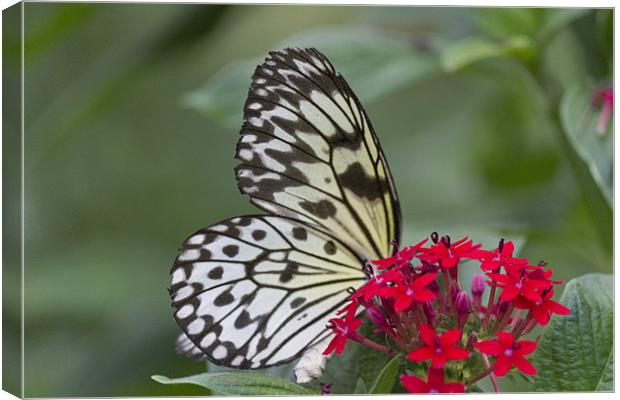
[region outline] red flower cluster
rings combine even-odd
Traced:
[[[400,354],[413,364],[401,377],[401,383],[408,391],[418,393],[463,392],[478,380],[490,375],[496,388],[495,377],[504,376],[514,367],[526,374],[536,374],[536,368],[524,357],[536,350],[536,341],[522,340],[537,324],[546,325],[552,314],[567,314],[571,311],[553,300],[553,286],[563,282],[551,280],[552,272],[543,262],[533,266],[527,259],[513,257],[514,245],[502,239],[494,250],[485,250],[466,237],[453,243],[448,236],[441,237],[433,232],[430,247],[425,247],[426,239],[415,245],[403,248],[391,257],[375,261],[366,270],[369,276],[368,282],[352,294],[346,307],[337,313],[343,316],[331,319],[329,327],[336,334],[323,354],[341,353],[348,339],[393,355]],[[464,260],[476,260],[487,279],[479,274],[474,275],[471,284],[471,295],[462,289],[459,279],[459,268]],[[358,333],[363,319],[355,317],[363,308],[375,331],[389,342],[384,345]],[[491,288],[485,307],[482,299],[487,285]],[[466,268],[476,267],[469,264]]]

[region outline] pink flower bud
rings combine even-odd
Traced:
[[[462,328],[465,324],[470,313],[472,309],[472,304],[471,299],[468,293],[464,291],[460,291],[456,296],[455,302],[455,306],[457,313],[457,317],[459,325]]]
[[[483,277],[479,274],[475,274],[472,278],[471,285],[471,291],[474,298],[478,298],[481,297],[485,290],[485,281]]]
[[[455,302],[457,311],[459,315],[466,315],[470,313],[472,308],[471,299],[468,293],[464,291],[460,291],[456,296]]]
[[[366,313],[371,322],[376,325],[380,327],[384,327],[387,322],[385,316],[381,311],[374,307],[370,307],[366,309]]]

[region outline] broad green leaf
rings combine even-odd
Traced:
[[[613,200],[613,118],[610,118],[605,129],[601,131],[597,129],[601,115],[601,108],[592,105],[593,91],[584,86],[578,85],[569,90],[562,100],[560,112],[561,121],[564,132],[573,149],[586,165],[592,177],[602,192],[611,208]]]
[[[595,390],[598,391],[609,391],[609,392],[613,391],[613,382],[614,378],[613,373],[614,363],[613,346],[610,352],[608,361],[604,369],[598,384]]]
[[[613,276],[601,274],[588,274],[572,280],[567,285],[559,302],[571,309],[571,314],[564,316],[555,315],[545,329],[532,360],[539,371],[532,386],[534,390],[548,392],[610,390],[612,381],[613,359],[613,293],[612,288]]]
[[[442,49],[441,54],[441,63],[443,70],[450,73],[463,68],[478,61],[485,59],[509,55],[518,55],[522,58],[529,59],[534,51],[530,39],[524,36],[517,36],[498,42],[482,37],[473,37],[462,39],[451,44]]]
[[[224,395],[314,395],[319,394],[319,392],[280,378],[265,374],[250,372],[220,372],[218,373],[206,373],[180,378],[170,378],[159,375],[152,376],[152,379],[163,384],[191,384],[198,385]]]
[[[432,50],[416,50],[412,44],[409,36],[402,34],[388,34],[377,30],[355,27],[345,28],[325,28],[302,33],[273,46],[274,50],[289,46],[308,47],[315,47],[325,54],[344,77],[364,104],[375,101],[392,92],[401,89],[438,71],[439,67],[436,55]],[[259,64],[264,56],[260,54],[257,58],[232,63],[208,80],[203,87],[184,96],[182,101],[189,107],[197,110],[225,126],[235,128],[241,126],[242,109],[254,68]]]
[[[398,374],[400,365],[399,357],[396,356],[386,364],[380,373],[375,382],[373,386],[368,393],[373,394],[390,394],[395,383],[398,378]]]

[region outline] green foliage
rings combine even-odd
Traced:
[[[217,394],[238,396],[243,395],[286,395],[290,396],[303,395],[315,395],[320,393],[317,391],[268,374],[249,372],[223,372],[219,373],[206,373],[180,378],[169,378],[164,376],[156,375],[152,376],[152,379],[163,384],[194,384],[212,390]]]
[[[294,47],[316,47],[328,57],[355,91],[355,93],[367,103],[378,100],[393,92],[422,79],[427,78],[439,70],[438,60],[432,52],[413,50],[406,35],[398,34],[387,34],[374,29],[354,27],[313,30],[302,33],[285,40],[273,48]],[[261,62],[260,58],[235,62],[227,66],[209,80],[201,89],[187,94],[184,98],[185,104],[203,113],[225,126],[234,127],[240,126],[243,104],[253,70]]]
[[[524,59],[529,59],[532,55],[533,47],[531,42],[526,36],[515,36],[499,42],[483,37],[469,37],[453,43],[442,49],[441,57],[441,61],[444,71],[451,73],[456,71],[476,62],[489,58],[505,56],[516,55]]]
[[[601,107],[593,104],[594,91],[582,85],[577,85],[569,90],[562,101],[560,113],[563,130],[572,147],[586,165],[592,177],[608,202],[609,207],[613,207],[613,118],[608,121],[606,128],[603,132],[597,132],[597,124],[600,117]]]
[[[374,384],[368,393],[371,394],[387,394],[391,393],[394,386],[399,376],[400,362],[400,356],[395,356],[385,365],[379,374]]]
[[[613,305],[612,275],[590,274],[571,280],[567,285],[560,302],[572,310],[571,314],[564,316],[554,316],[544,331],[533,360],[538,372],[533,384],[533,389],[537,391],[553,392],[564,391],[611,391],[613,380]]]

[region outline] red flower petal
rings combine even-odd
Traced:
[[[423,302],[431,301],[435,299],[436,296],[435,293],[430,290],[423,288],[419,288],[414,291],[413,298],[418,301]]]
[[[509,276],[496,273],[491,273],[486,275],[488,276],[488,277],[492,279],[492,280],[504,285],[509,285],[513,284],[513,279]]]
[[[414,289],[418,289],[423,288],[427,286],[431,283],[435,281],[438,274],[436,273],[428,273],[419,277],[413,282],[412,286]]]
[[[494,372],[496,376],[500,377],[506,375],[507,372],[511,369],[512,365],[511,360],[505,357],[498,357],[495,362],[494,367]]]
[[[442,387],[441,393],[464,393],[465,388],[463,384],[459,383],[445,383]]]
[[[519,349],[516,352],[520,355],[526,355],[531,353],[534,352],[537,346],[537,343],[533,341],[528,341],[525,340],[518,342]]]
[[[404,388],[408,391],[412,393],[426,393],[428,392],[427,388],[427,384],[423,380],[418,377],[413,375],[404,374],[400,376],[401,382]]]
[[[420,336],[422,339],[428,346],[435,347],[437,336],[433,329],[429,326],[425,324],[420,324]]]
[[[440,342],[442,347],[445,348],[453,346],[461,339],[462,333],[460,329],[452,329],[452,330],[445,332],[441,337]]]
[[[441,262],[441,267],[447,269],[455,267],[458,264],[459,258],[453,257],[449,257],[447,258],[443,258]]]
[[[482,341],[475,343],[475,347],[482,353],[494,356],[498,355],[501,349],[500,345],[498,341],[492,340],[485,340],[487,341]]]
[[[556,314],[565,315],[570,314],[571,310],[559,303],[552,300],[547,300],[546,305],[550,311]]]
[[[470,354],[470,352],[464,349],[456,347],[452,347],[450,348],[445,350],[445,353],[446,357],[452,360],[462,360],[468,358]]]
[[[508,332],[498,332],[497,335],[500,344],[503,349],[507,348],[511,348],[514,342],[514,338],[512,334]]]
[[[428,371],[428,375],[427,380],[429,389],[442,387],[444,383],[444,370],[441,368],[434,368],[430,367]]]
[[[543,326],[547,325],[550,320],[550,313],[543,307],[537,307],[532,309],[533,316],[537,323]]]
[[[413,298],[408,296],[402,295],[397,297],[394,306],[395,311],[400,312],[407,310],[411,305],[412,301],[413,303]]]
[[[532,363],[521,356],[517,356],[519,357],[513,357],[513,361],[516,367],[524,373],[527,374],[531,375],[535,375],[537,372],[536,368],[532,365]]]
[[[434,368],[443,368],[446,363],[448,360],[445,354],[440,354],[442,355],[436,355],[432,360],[431,367]]]
[[[426,346],[428,347],[424,347],[414,350],[408,354],[408,359],[415,362],[420,362],[432,359],[435,355],[435,348]]]
[[[523,292],[523,296],[530,300],[534,302],[537,302],[542,300],[540,293],[536,292],[533,288],[528,286],[524,288]]]
[[[516,298],[520,293],[518,289],[513,286],[507,286],[503,288],[503,289],[500,296],[500,299],[504,301],[510,301]]]

